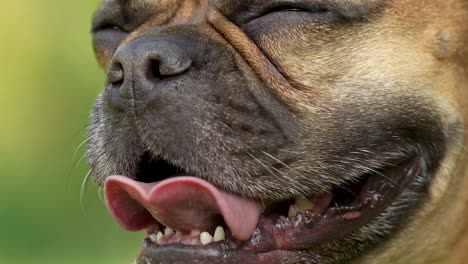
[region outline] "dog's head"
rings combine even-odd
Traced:
[[[87,156],[96,182],[106,187],[106,198],[111,213],[122,226],[130,230],[146,229],[148,234],[139,256],[139,263],[333,263],[352,259],[401,231],[410,221],[422,221],[424,217],[415,217],[435,190],[443,190],[449,174],[441,172],[442,164],[447,172],[456,157],[463,131],[463,87],[466,70],[461,62],[468,23],[465,19],[468,6],[465,1],[348,0],[105,0],[95,14],[93,30],[95,51],[101,66],[107,70],[106,85],[92,112]]]

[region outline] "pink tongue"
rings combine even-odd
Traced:
[[[206,181],[192,177],[178,177],[155,183],[143,183],[121,176],[110,176],[105,183],[105,197],[108,208],[113,217],[121,226],[130,231],[136,231],[144,229],[155,223],[155,219],[160,223],[178,231],[187,232],[196,229],[203,231],[213,231],[223,217],[233,236],[240,240],[248,240],[255,229],[263,208],[260,202],[253,200],[249,200],[218,189]]]

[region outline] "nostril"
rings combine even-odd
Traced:
[[[108,71],[108,78],[107,82],[110,87],[110,88],[119,90],[122,85],[123,85],[125,79],[125,75],[123,66],[121,63],[117,62],[110,67]]]
[[[150,60],[148,70],[147,78],[150,80],[161,80],[165,77],[161,74],[161,62],[158,60]]]
[[[174,77],[181,74],[189,69],[192,63],[189,57],[182,57],[180,58],[176,56],[166,57],[158,55],[158,56],[154,55],[153,58],[147,60],[144,65],[146,74],[146,78],[151,81],[158,81],[163,80],[170,77]]]
[[[124,105],[137,103],[147,100],[152,91],[162,88],[166,85],[175,81],[182,74],[189,71],[192,65],[191,54],[174,43],[165,40],[161,38],[138,38],[120,46],[116,51],[108,68],[105,90],[105,94],[111,105],[115,106],[118,111],[122,110]]]

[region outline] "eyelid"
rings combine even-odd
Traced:
[[[123,28],[117,25],[112,23],[102,22],[103,23],[99,23],[92,27],[91,32],[94,33],[101,31],[108,30],[122,32],[126,32]]]
[[[323,13],[331,11],[323,6],[322,6],[315,4],[311,4],[300,2],[278,2],[266,7],[262,14],[266,14],[281,11],[299,11],[317,13]]]
[[[298,2],[284,1],[278,1],[280,2],[275,2],[267,4],[264,6],[257,9],[255,13],[251,13],[251,15],[243,19],[239,22],[244,25],[248,23],[264,16],[278,12],[299,12],[312,14],[317,15],[328,15],[334,11],[321,4],[313,3]]]

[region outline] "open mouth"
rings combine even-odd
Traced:
[[[418,157],[392,162],[387,167],[376,169],[344,184],[335,187],[332,191],[309,197],[303,197],[282,201],[260,201],[246,198],[219,188],[204,180],[190,176],[181,169],[162,159],[152,159],[147,155],[142,160],[137,181],[121,176],[112,176],[107,179],[105,186],[106,203],[113,217],[121,226],[130,231],[146,230],[147,235],[141,248],[137,263],[279,263],[295,251],[309,249],[327,242],[338,239],[358,229],[373,220],[407,188],[421,171],[423,163],[422,158]]]

